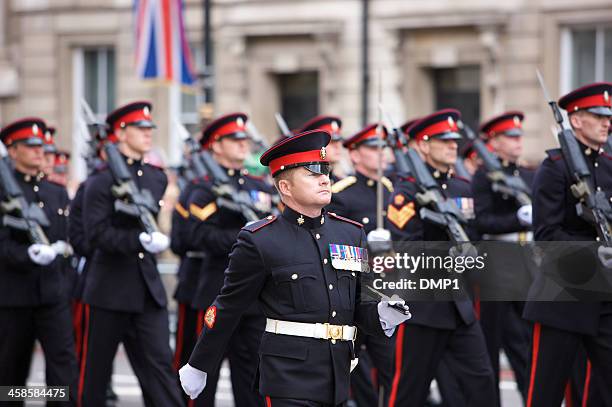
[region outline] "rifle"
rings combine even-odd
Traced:
[[[599,241],[609,247],[612,246],[612,229],[606,213],[612,213],[612,208],[604,192],[595,190],[592,177],[589,168],[573,131],[567,124],[556,102],[551,99],[539,70],[535,70],[546,100],[552,110],[556,122],[559,128],[557,136],[563,157],[571,176],[575,182],[570,187],[571,193],[579,201],[576,205],[577,215],[596,226]]]
[[[264,151],[268,149],[269,145],[261,134],[256,127],[253,122],[249,120],[246,123],[246,127],[250,135],[252,140],[256,147],[258,151]]]
[[[406,153],[402,150],[403,146],[408,146],[408,142],[406,137],[399,127],[396,126],[387,113],[381,103],[379,103],[379,110],[385,118],[391,129],[387,137],[388,144],[392,150],[394,155],[397,172],[405,175],[410,173],[410,167],[406,158]]]
[[[286,122],[282,116],[279,112],[275,112],[275,119],[279,128],[281,132],[284,137],[289,138],[293,136],[293,135],[288,126]]]
[[[247,191],[237,191],[235,187],[231,184],[229,177],[213,157],[209,151],[202,150],[200,154],[202,161],[208,172],[211,176],[213,184],[213,191],[217,197],[216,202],[218,206],[240,214],[244,217],[247,222],[257,221],[263,217],[258,215],[258,211],[253,206],[251,198]]]
[[[3,213],[2,221],[3,225],[18,230],[26,232],[31,243],[49,245],[50,243],[48,238],[41,227],[49,227],[50,223],[44,211],[37,205],[33,203],[29,204],[26,200],[22,190],[17,181],[10,165],[7,149],[4,144],[0,140],[0,184],[4,193],[4,200],[0,203],[0,207]]]
[[[114,203],[115,210],[137,218],[145,232],[149,234],[160,231],[153,215],[158,209],[154,199],[150,191],[145,189],[140,190],[133,179],[126,164],[117,147],[114,143],[106,142],[104,146],[108,164],[115,183],[111,189],[113,195],[116,199]],[[107,129],[105,124],[97,121],[93,112],[85,100],[81,99],[82,108],[87,118],[88,124],[96,130],[102,140],[107,139]]]
[[[473,147],[483,162],[487,177],[492,182],[492,191],[512,197],[521,205],[531,205],[530,189],[523,180],[518,176],[506,174],[497,156],[487,149],[485,144],[466,123],[459,121],[457,126],[463,130],[468,140],[473,143]]]
[[[203,180],[209,175],[203,162],[201,155],[202,148],[200,143],[193,138],[183,124],[175,120],[175,124],[187,148],[189,155],[186,159],[187,164],[185,173],[190,171],[195,179]]]

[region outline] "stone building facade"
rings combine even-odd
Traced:
[[[612,7],[609,0],[506,0],[499,2],[480,0],[369,0],[369,49],[368,122],[379,119],[379,100],[397,123],[442,107],[458,107],[471,124],[504,110],[519,109],[526,113],[526,158],[541,159],[544,149],[556,144],[551,129],[553,122],[535,76],[536,67],[543,72],[553,97],[581,84],[596,80],[612,80]],[[172,122],[197,123],[201,98],[187,95],[179,98],[175,89],[163,84],[141,82],[134,73],[132,0],[0,0],[0,124],[27,115],[42,116],[58,128],[60,146],[77,151],[83,136],[75,119],[81,97],[87,99],[101,116],[116,104],[144,98],[154,101],[154,114],[159,124],[158,144],[173,161],[181,148]],[[363,0],[213,0],[212,9],[215,79],[214,113],[219,114],[240,110],[248,112],[260,132],[273,140],[278,133],[273,113],[282,111],[294,128],[304,117],[317,113],[337,114],[343,118],[346,136],[362,125],[362,64]],[[203,0],[186,0],[186,25],[199,70],[202,64]],[[177,97],[182,100],[182,114],[172,113],[169,106]],[[78,163],[74,169],[82,173]]]

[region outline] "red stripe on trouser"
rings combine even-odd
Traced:
[[[591,362],[587,360],[586,375],[583,393],[582,406],[582,407],[586,407],[588,402],[588,397],[590,384],[591,374]]]
[[[83,303],[79,301],[75,301],[73,308],[73,327],[75,339],[75,349],[77,361],[81,361],[82,340],[83,334],[82,330],[83,330],[82,322],[83,314]]]
[[[272,407],[272,405],[271,400],[269,396],[267,396],[265,397],[266,403],[266,407]]]
[[[178,313],[177,333],[176,335],[175,352],[173,365],[176,372],[180,367],[184,336],[183,329],[184,331],[185,308],[185,304],[179,304]]]
[[[375,391],[379,390],[378,389],[378,372],[377,368],[371,368],[370,371],[370,375],[371,381],[373,385]]]
[[[480,320],[481,314],[481,309],[480,292],[480,288],[477,284],[474,287],[474,308],[476,316],[477,319]]]
[[[402,323],[398,328],[397,338],[396,338],[395,361],[395,370],[389,400],[389,407],[395,407],[395,404],[397,396],[397,392],[401,374],[402,367],[403,349],[404,336],[405,324]]]
[[[527,403],[527,407],[531,407],[532,405],[534,386],[537,363],[539,348],[541,329],[541,323],[535,323],[534,328],[533,334],[532,353],[532,357],[531,372],[528,392]]]
[[[569,380],[566,384],[565,389],[564,395],[565,403],[565,407],[573,407],[573,401],[571,387]]]
[[[200,336],[202,332],[204,323],[203,324],[204,316],[204,312],[203,310],[199,310],[197,316],[197,336]]]
[[[90,321],[90,308],[88,304],[85,304],[85,329],[83,347],[83,354],[81,360],[80,374],[78,388],[78,406],[81,407],[83,404],[83,395],[85,374],[88,346],[89,329]]]

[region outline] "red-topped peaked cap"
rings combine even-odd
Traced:
[[[340,118],[336,116],[330,116],[322,115],[313,118],[306,123],[297,133],[302,133],[307,131],[316,130],[322,130],[330,132],[332,142],[333,141],[342,141],[343,139],[341,135],[342,122]]]
[[[57,153],[57,148],[55,144],[55,137],[56,129],[53,127],[47,127],[44,134],[44,141],[43,148],[44,152],[49,154],[53,154]]]
[[[422,118],[414,123],[411,127],[406,130],[410,137],[417,141],[422,140],[426,141],[433,138],[443,140],[459,140],[463,138],[458,132],[458,127],[457,123],[461,118],[461,113],[455,109],[443,109],[428,116]]]
[[[329,144],[331,137],[329,132],[321,130],[311,130],[286,139],[270,147],[260,158],[260,164],[270,167],[270,171],[273,177],[283,171],[292,168],[303,166],[313,173],[329,175],[329,162],[325,147]]]
[[[612,116],[612,83],[608,82],[600,82],[587,85],[574,90],[559,99],[558,105],[569,113],[575,112],[579,110],[585,110],[597,115],[606,116]]]
[[[127,104],[116,109],[107,116],[106,121],[110,129],[110,133],[115,132],[128,126],[132,126],[148,128],[154,128],[156,127],[152,120],[151,112],[152,110],[152,106],[150,102],[144,101],[139,101]]]
[[[522,123],[525,117],[522,111],[508,111],[490,119],[481,125],[479,130],[485,137],[485,139],[490,139],[498,135],[513,136],[523,136]]]
[[[385,126],[377,123],[373,123],[368,125],[353,136],[343,142],[343,146],[351,150],[363,146],[377,147],[380,145],[383,147],[387,146],[386,141],[388,132]]]
[[[248,139],[249,137],[245,126],[248,119],[247,115],[241,112],[237,112],[222,116],[209,123],[203,131],[200,142],[204,148],[210,148],[213,142],[221,140],[222,138],[229,137],[233,139]]]
[[[44,136],[46,129],[46,125],[43,119],[30,117],[31,118],[24,118],[13,122],[9,124],[0,131],[0,138],[5,145],[9,146],[16,142],[23,143],[29,146],[43,146],[44,142]]]
[[[417,141],[434,139],[443,140],[459,140],[463,137],[458,133],[459,129],[457,123],[461,118],[461,113],[455,109],[443,109],[417,120],[411,127],[405,130],[409,135],[409,137]]]
[[[65,151],[57,151],[54,162],[54,171],[57,173],[65,173],[68,171],[68,167],[70,159],[71,156],[69,152]]]

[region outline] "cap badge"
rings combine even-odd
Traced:
[[[514,116],[513,118],[514,124],[517,127],[519,127],[521,123],[519,118],[518,116]]]
[[[332,121],[331,124],[331,129],[335,132],[337,132],[339,130],[339,126],[337,121]]]
[[[37,135],[38,134],[39,126],[38,128],[37,124],[33,124],[32,127],[32,131],[34,135]]]
[[[150,115],[150,111],[148,107],[149,106],[145,106],[143,109],[143,113],[145,118],[148,118]]]
[[[238,117],[236,121],[237,126],[240,127],[244,127],[244,123],[245,124],[243,119],[241,118],[243,117]]]
[[[321,147],[320,153],[320,157],[321,159],[325,159],[327,155],[326,150],[326,148],[325,147]]]
[[[608,91],[604,91],[604,92],[603,96],[606,103],[608,103],[610,99]]]

